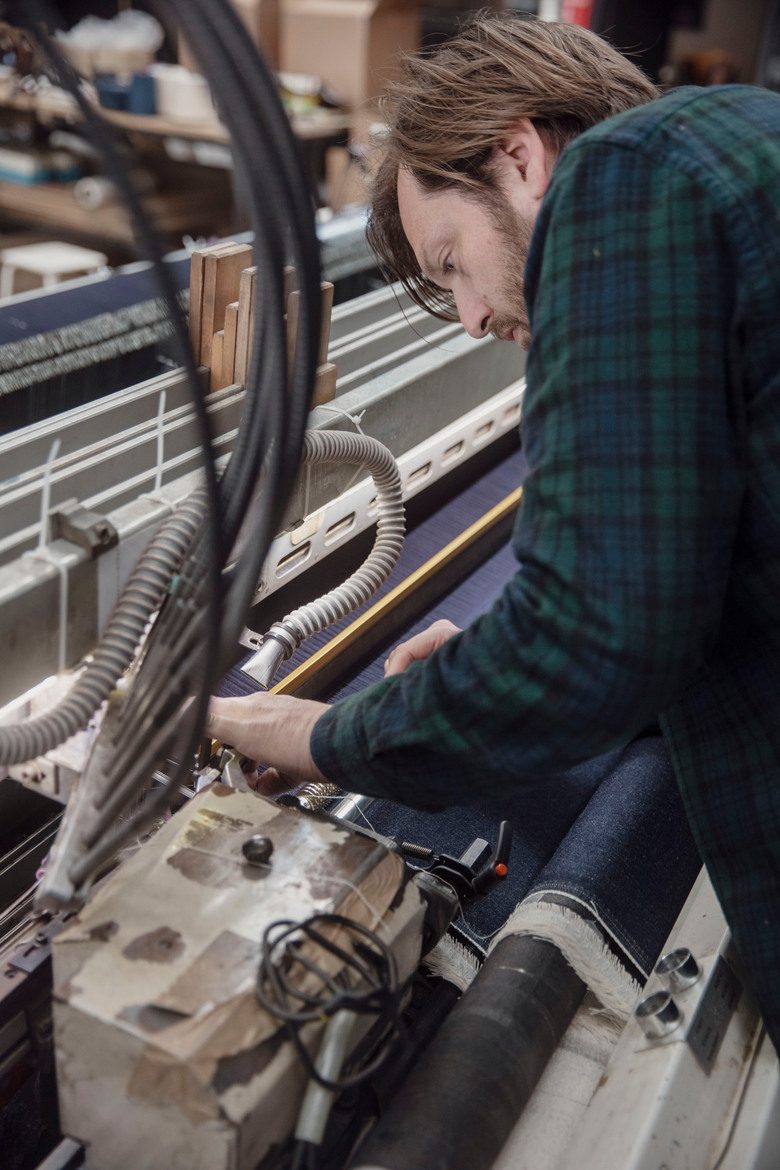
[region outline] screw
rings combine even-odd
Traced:
[[[254,835],[246,840],[242,846],[242,852],[247,862],[252,865],[268,865],[275,846],[269,837],[262,835]]]

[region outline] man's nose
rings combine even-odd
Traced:
[[[456,307],[460,321],[468,334],[474,338],[481,338],[487,335],[490,329],[493,317],[493,313],[489,306],[478,298],[471,298],[465,295],[455,294]]]

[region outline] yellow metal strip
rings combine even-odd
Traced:
[[[518,488],[483,515],[369,609],[272,688],[274,694],[293,694],[315,676],[324,664],[335,658],[452,561],[460,555],[493,527],[518,508],[522,495],[522,488]]]

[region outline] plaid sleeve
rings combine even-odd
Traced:
[[[693,678],[719,623],[744,484],[738,407],[729,378],[734,276],[726,234],[705,186],[646,151],[598,141],[573,145],[558,165],[537,225],[525,279],[534,337],[529,359],[522,434],[530,471],[513,539],[519,570],[490,612],[428,660],[331,708],[316,725],[311,748],[319,768],[337,784],[423,807],[452,804],[528,782],[627,741]]]

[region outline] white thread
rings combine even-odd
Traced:
[[[304,518],[308,516],[309,512],[310,489],[311,481],[311,469],[313,465],[306,462],[305,467],[304,494],[303,501],[303,514]]]
[[[358,434],[365,435],[361,425],[362,419],[366,413],[365,409],[358,414],[351,414],[342,408],[332,406],[324,405],[317,408],[321,410],[328,411],[346,419],[353,424]],[[348,491],[358,479],[364,470],[365,464],[361,464],[357,468],[355,472],[342,491],[344,492]],[[304,515],[308,515],[308,511],[304,509]],[[306,494],[305,499],[309,499]]]
[[[379,912],[366,898],[360,889],[347,879],[337,877],[333,875],[324,875],[324,880],[345,885],[355,893],[361,901],[374,917],[370,927],[371,930],[377,931],[382,926],[388,925],[382,922],[385,912]]]
[[[367,816],[363,809],[356,805],[354,811],[358,813],[363,819],[369,828],[373,833],[377,833],[377,831]]]
[[[41,497],[41,513],[38,546],[34,551],[30,550],[25,555],[39,558],[54,566],[58,570],[60,586],[59,593],[58,669],[60,673],[65,671],[67,663],[67,619],[68,597],[68,571],[64,559],[53,552],[47,543],[49,534],[49,516],[51,496],[51,477],[52,465],[58,456],[62,441],[56,437],[52,442],[43,471]]]
[[[375,930],[383,924],[384,913],[377,910],[368,900],[359,888],[347,879],[338,877],[334,875],[325,875],[320,879],[345,885],[354,892],[373,916],[373,920],[369,929]],[[248,863],[241,857],[219,853],[215,851],[188,844],[185,848],[187,852],[196,852],[211,857],[231,862],[242,867]],[[268,863],[256,862],[251,864],[255,868],[270,870],[272,866]]]
[[[170,515],[176,511],[175,505],[169,500],[162,496],[151,493],[144,493],[139,497],[146,501],[164,506]]]
[[[59,556],[50,548],[46,546],[40,546],[35,550],[28,550],[24,555],[42,560],[58,570],[60,586],[59,591],[59,620],[58,643],[58,673],[63,673],[67,667],[67,620],[68,598],[68,572],[66,560],[67,554],[63,557]]]
[[[166,403],[166,390],[162,389],[159,396],[159,400],[157,416],[157,430],[156,434],[157,458],[154,487],[154,492],[159,494],[162,484],[162,478],[164,458],[164,419]]]
[[[49,515],[51,488],[51,468],[59,453],[61,442],[60,438],[55,438],[52,443],[49,452],[43,471],[41,501],[41,515],[38,547],[39,551],[47,544],[49,532]]]

